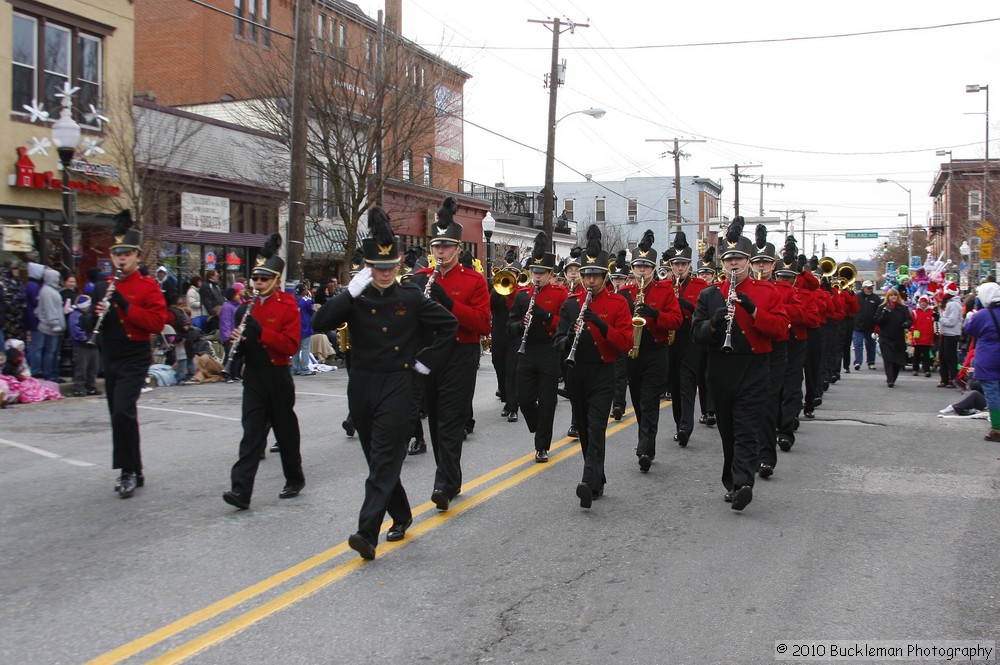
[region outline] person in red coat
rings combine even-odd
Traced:
[[[126,210],[116,216],[110,256],[117,272],[115,277],[95,285],[93,301],[97,303],[92,318],[85,323],[85,327],[92,330],[100,320],[99,338],[106,388],[105,392],[111,419],[113,442],[113,468],[121,471],[115,483],[115,490],[121,498],[130,498],[144,484],[137,405],[152,360],[150,342],[150,336],[161,332],[166,320],[166,307],[158,282],[138,272],[142,241],[140,232],[131,227],[131,213]]]
[[[912,311],[912,344],[914,352],[913,363],[913,376],[918,376],[922,370],[926,377],[931,377],[932,352],[934,341],[934,309],[931,305],[930,297],[925,294],[918,297],[918,307]]]
[[[585,293],[567,298],[561,309],[554,344],[568,348],[566,385],[577,421],[580,444],[584,459],[583,476],[575,491],[582,508],[590,508],[594,498],[602,495],[606,481],[604,466],[606,427],[614,391],[614,367],[618,354],[628,350],[632,342],[631,316],[625,298],[606,289],[605,283],[609,269],[609,256],[600,246],[601,232],[595,224],[588,228],[586,256],[581,256],[581,272]]]
[[[238,310],[234,320],[243,322],[233,332],[229,341],[239,343],[238,350],[243,358],[242,438],[239,447],[239,458],[231,469],[231,489],[222,495],[226,503],[242,510],[249,509],[254,487],[255,476],[266,445],[267,423],[273,427],[281,459],[285,485],[278,495],[281,500],[298,496],[305,484],[300,453],[300,430],[294,409],[295,387],[290,371],[290,358],[300,347],[301,319],[296,297],[280,290],[280,280],[285,263],[277,254],[281,241],[281,235],[273,234],[258,254],[251,276],[254,292],[249,302]]]

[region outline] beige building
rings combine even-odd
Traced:
[[[7,62],[0,70],[0,98],[7,109],[0,132],[0,154],[7,156],[7,182],[0,192],[0,231],[3,235],[0,256],[6,258],[14,251],[30,252],[59,268],[64,256],[63,233],[62,166],[53,142],[52,124],[60,115],[61,101],[56,95],[67,84],[78,89],[72,96],[72,119],[81,126],[81,137],[69,169],[70,188],[76,193],[78,232],[72,243],[80,275],[106,257],[111,217],[128,203],[128,150],[111,144],[128,145],[131,134],[131,93],[133,77],[134,11],[132,0],[8,0],[0,5],[0,43],[7,45]],[[49,114],[49,121],[41,121],[24,106],[40,108]],[[91,106],[108,117],[109,123],[93,115]],[[107,152],[94,150],[94,143]]]

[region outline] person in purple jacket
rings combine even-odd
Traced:
[[[226,355],[230,353],[232,342],[228,341],[232,334],[233,329],[239,324],[234,319],[241,302],[239,291],[232,287],[225,290],[225,301],[220,311],[219,318],[219,339],[224,340],[223,344]],[[241,380],[242,359],[238,354],[233,360],[230,369],[230,373],[226,380],[227,384]]]
[[[987,282],[980,285],[977,290],[977,295],[983,307],[970,318],[965,325],[966,334],[975,339],[975,348],[974,377],[982,386],[989,410],[990,422],[990,429],[984,438],[988,441],[1000,442],[1000,285],[994,282]]]
[[[311,325],[311,320],[314,312],[312,295],[303,282],[295,287],[295,295],[300,314],[301,335],[299,351],[291,358],[291,372],[293,376],[312,376],[317,373],[309,368],[310,357],[310,342],[313,331]]]

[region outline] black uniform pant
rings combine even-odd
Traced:
[[[580,362],[567,370],[566,385],[574,411],[578,416],[577,424],[584,465],[582,481],[595,491],[602,491],[606,481],[604,469],[606,434],[609,413],[614,391],[614,363]]]
[[[821,326],[822,334],[822,374],[824,382],[829,382],[839,367],[839,361],[837,357],[837,352],[839,348],[837,344],[837,332],[840,322],[830,321]]]
[[[471,412],[476,382],[480,348],[478,343],[467,344],[455,343],[452,349],[447,365],[427,376],[425,385],[428,410],[428,423],[437,469],[433,488],[441,490],[451,499],[460,492],[462,480],[461,465],[462,448],[465,435],[464,429]]]
[[[365,494],[359,516],[358,532],[371,543],[376,545],[381,524],[387,512],[395,523],[406,523],[412,516],[408,499],[399,476],[407,453],[407,444],[411,428],[409,423],[399,416],[411,407],[411,386],[418,381],[410,370],[383,373],[366,371],[355,367],[351,373],[348,389],[349,405],[362,449],[369,467],[369,473],[365,483]]]
[[[708,349],[704,346],[700,344],[694,344],[688,351],[697,354],[698,358],[698,370],[697,383],[700,408],[702,415],[715,412],[714,402],[711,392],[708,388],[707,378],[708,358]]]
[[[722,439],[724,456],[722,482],[728,491],[744,486],[753,486],[755,474],[759,466],[759,449],[757,438],[768,400],[766,384],[769,378],[768,359],[766,354],[737,355],[733,354],[722,354],[718,349],[711,349],[708,380],[716,402],[719,433]]]
[[[502,337],[493,339],[493,344],[491,348],[492,361],[497,377],[500,398],[504,405],[504,410],[516,412],[518,408],[518,401],[516,371],[519,358],[517,351],[520,343],[519,339],[515,341]]]
[[[805,412],[812,412],[815,405],[815,400],[822,396],[822,385],[823,379],[821,363],[822,359],[822,327],[808,329],[808,332],[804,370],[804,374],[806,386],[805,399]]]
[[[853,336],[854,324],[855,320],[854,317],[844,319],[841,323],[842,365],[844,370],[849,370],[851,362],[851,351]]]
[[[107,342],[102,349],[106,397],[111,419],[113,446],[113,469],[119,469],[123,472],[142,473],[139,425],[137,415],[137,404],[152,360],[149,342]]]
[[[787,359],[780,397],[781,410],[777,428],[778,432],[788,438],[794,443],[795,437],[795,423],[798,418],[803,406],[803,370],[806,358],[807,348],[807,341],[790,340],[787,345]]]
[[[957,351],[959,340],[959,336],[945,335],[941,335],[940,340],[939,373],[940,371],[941,382],[946,383],[952,382],[957,374],[957,370],[958,358]]]
[[[669,388],[671,395],[673,416],[677,431],[692,433],[694,425],[694,409],[696,392],[698,385],[698,372],[700,359],[688,332],[679,331],[674,344],[668,347],[668,366]]]
[[[421,376],[412,381],[411,396],[408,408],[408,413],[410,426],[409,430],[410,432],[409,436],[420,442],[425,442],[422,419],[420,417],[421,411],[426,411],[426,383]]]
[[[298,422],[294,409],[295,399],[295,386],[288,366],[271,366],[243,365],[242,427],[244,432],[239,447],[239,458],[232,468],[231,473],[232,490],[249,501],[253,492],[255,476],[266,445],[267,427],[269,423],[275,434],[286,484],[299,484],[304,482],[300,452],[300,434]]]
[[[663,393],[668,364],[666,344],[654,344],[641,347],[639,357],[627,359],[628,382],[631,400],[638,424],[638,443],[636,451],[637,456],[647,455],[651,459],[655,458],[660,407],[660,395]],[[674,394],[672,399],[677,400],[679,396]]]
[[[931,353],[932,347],[930,346],[914,345],[913,371],[918,372],[922,371],[929,374],[931,370]]]
[[[528,342],[525,353],[518,360],[517,369],[518,399],[520,408],[529,431],[533,433],[535,450],[549,450],[552,442],[554,414],[556,409],[558,382],[561,373],[560,362],[560,352],[549,343]]]
[[[788,342],[772,342],[772,351],[769,355],[768,362],[768,383],[765,389],[768,402],[766,406],[762,425],[758,439],[760,448],[760,463],[775,467],[777,460],[776,437],[777,427],[781,411],[781,392],[788,360]]]
[[[628,376],[627,353],[622,353],[618,355],[615,364],[615,386],[613,398],[613,408],[619,408],[624,412],[626,405],[626,393],[628,386]]]

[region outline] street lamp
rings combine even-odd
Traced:
[[[986,120],[985,147],[985,154],[983,174],[983,190],[981,200],[981,218],[985,224],[988,220],[987,214],[988,206],[989,158],[989,85],[970,84],[966,86],[966,93],[973,93],[986,92],[986,97],[985,116]],[[992,262],[992,255],[990,259]]]
[[[878,178],[875,182],[882,183],[889,182],[895,184],[902,189],[907,192],[909,201],[909,212],[907,216],[907,223],[906,227],[907,233],[907,266],[912,260],[912,232],[910,226],[912,218],[912,194],[911,190],[905,187],[898,182],[894,180],[882,178]]]
[[[543,194],[543,230],[549,238],[554,251],[555,241],[553,230],[554,184],[555,135],[557,124],[567,117],[577,114],[584,114],[597,119],[602,118],[606,113],[604,109],[591,108],[585,110],[575,111],[567,114],[552,122],[548,128],[548,136],[546,152],[545,175],[545,182]],[[554,118],[554,106],[550,111],[550,118]]]
[[[486,277],[488,281],[491,279],[493,257],[492,244],[491,239],[496,226],[496,221],[488,210],[482,222],[482,227],[486,242]]]
[[[73,120],[71,108],[72,100],[70,94],[63,94],[61,101],[60,117],[54,122],[51,129],[53,142],[58,152],[62,168],[63,240],[65,255],[62,261],[72,276],[76,274],[73,247],[76,230],[75,195],[69,186],[69,167],[81,135],[81,129],[78,123]]]

